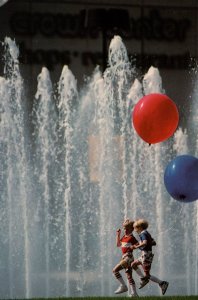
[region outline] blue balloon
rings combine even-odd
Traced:
[[[181,155],[172,160],[167,166],[165,170],[164,177],[164,183],[167,190],[170,195],[175,199],[182,202],[190,202],[194,201],[198,199],[198,158],[188,155]]]

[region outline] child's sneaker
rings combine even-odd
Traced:
[[[113,293],[118,294],[123,293],[128,291],[128,289],[126,285],[120,285],[116,291]]]
[[[165,294],[168,287],[169,283],[165,281],[161,281],[163,282],[159,284],[160,288],[161,288],[162,294],[163,296]]]
[[[139,289],[143,288],[149,281],[149,276],[144,276],[146,277],[142,277],[141,280],[140,284]]]

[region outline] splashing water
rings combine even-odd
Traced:
[[[8,286],[5,296],[15,297],[15,291],[19,291],[23,289],[26,297],[29,297],[30,291],[30,282],[29,278],[30,272],[30,254],[29,233],[28,229],[29,225],[29,219],[27,207],[28,188],[29,184],[28,177],[28,168],[26,142],[23,121],[23,105],[22,101],[23,93],[23,81],[19,72],[18,51],[17,47],[11,39],[5,38],[5,46],[11,48],[10,57],[6,62],[5,67],[7,79],[1,78],[0,82],[1,84],[1,142],[2,188],[2,215],[5,219],[2,225],[8,229],[3,232],[1,241],[6,252],[5,259],[9,272],[7,280]],[[16,276],[21,272],[21,276]],[[15,268],[11,267],[15,264]]]
[[[33,101],[33,111],[29,114],[26,105],[22,78],[20,74],[18,57],[19,51],[14,42],[10,38],[5,38],[5,60],[4,77],[0,77],[0,174],[1,178],[0,241],[2,262],[0,272],[0,276],[3,287],[0,292],[0,298],[17,298],[75,296],[112,296],[117,284],[111,270],[120,259],[120,250],[115,247],[115,233],[125,217],[136,218],[145,217],[149,222],[149,228],[157,242],[152,273],[164,280],[174,281],[168,291],[169,295],[184,294],[197,294],[198,269],[193,260],[197,256],[198,242],[193,238],[198,229],[197,212],[197,203],[184,204],[171,199],[164,188],[163,179],[163,171],[168,161],[177,155],[195,151],[189,147],[188,127],[184,132],[180,127],[173,137],[163,143],[149,146],[138,137],[131,124],[131,113],[135,104],[144,95],[151,93],[164,93],[158,68],[151,67],[140,82],[136,77],[136,71],[129,61],[126,48],[119,36],[115,36],[110,43],[109,52],[109,66],[102,75],[97,67],[83,89],[78,93],[76,80],[68,66],[64,66],[56,89],[51,81],[49,71],[44,67],[38,77],[38,84]],[[159,294],[157,285],[149,285],[140,295]]]

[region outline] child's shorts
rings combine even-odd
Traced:
[[[126,253],[128,254],[124,254],[122,257],[122,261],[121,259],[120,264],[124,269],[127,269],[131,267],[131,263],[134,261],[134,257],[132,253]]]
[[[140,264],[147,265],[151,265],[153,260],[154,254],[150,251],[142,251],[142,253],[140,257],[137,259],[142,263]]]

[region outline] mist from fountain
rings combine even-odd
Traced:
[[[152,270],[153,274],[165,280],[170,280],[168,295],[184,294],[197,294],[198,269],[192,258],[197,257],[198,243],[193,236],[198,233],[197,202],[186,204],[173,200],[166,191],[163,182],[163,173],[167,162],[175,156],[186,153],[197,154],[189,141],[188,128],[183,131],[180,127],[174,136],[165,142],[149,146],[138,137],[131,124],[131,113],[135,104],[144,95],[151,93],[165,93],[158,69],[151,67],[140,81],[136,68],[130,63],[125,46],[119,36],[114,36],[109,47],[109,64],[103,75],[97,67],[80,92],[77,88],[77,81],[68,66],[64,66],[59,81],[55,87],[51,81],[49,71],[44,67],[38,77],[38,84],[33,101],[33,109],[30,115],[28,113],[23,80],[20,74],[18,57],[19,52],[15,42],[8,38],[5,39],[5,67],[4,76],[0,78],[0,139],[1,167],[0,249],[3,262],[0,271],[0,278],[4,285],[0,292],[0,298],[18,298],[72,296],[112,296],[117,283],[112,274],[112,268],[120,259],[120,251],[115,244],[115,232],[126,217],[134,219],[143,217],[149,220],[149,228],[157,242]],[[158,286],[151,284],[141,291],[141,295],[159,294]]]

